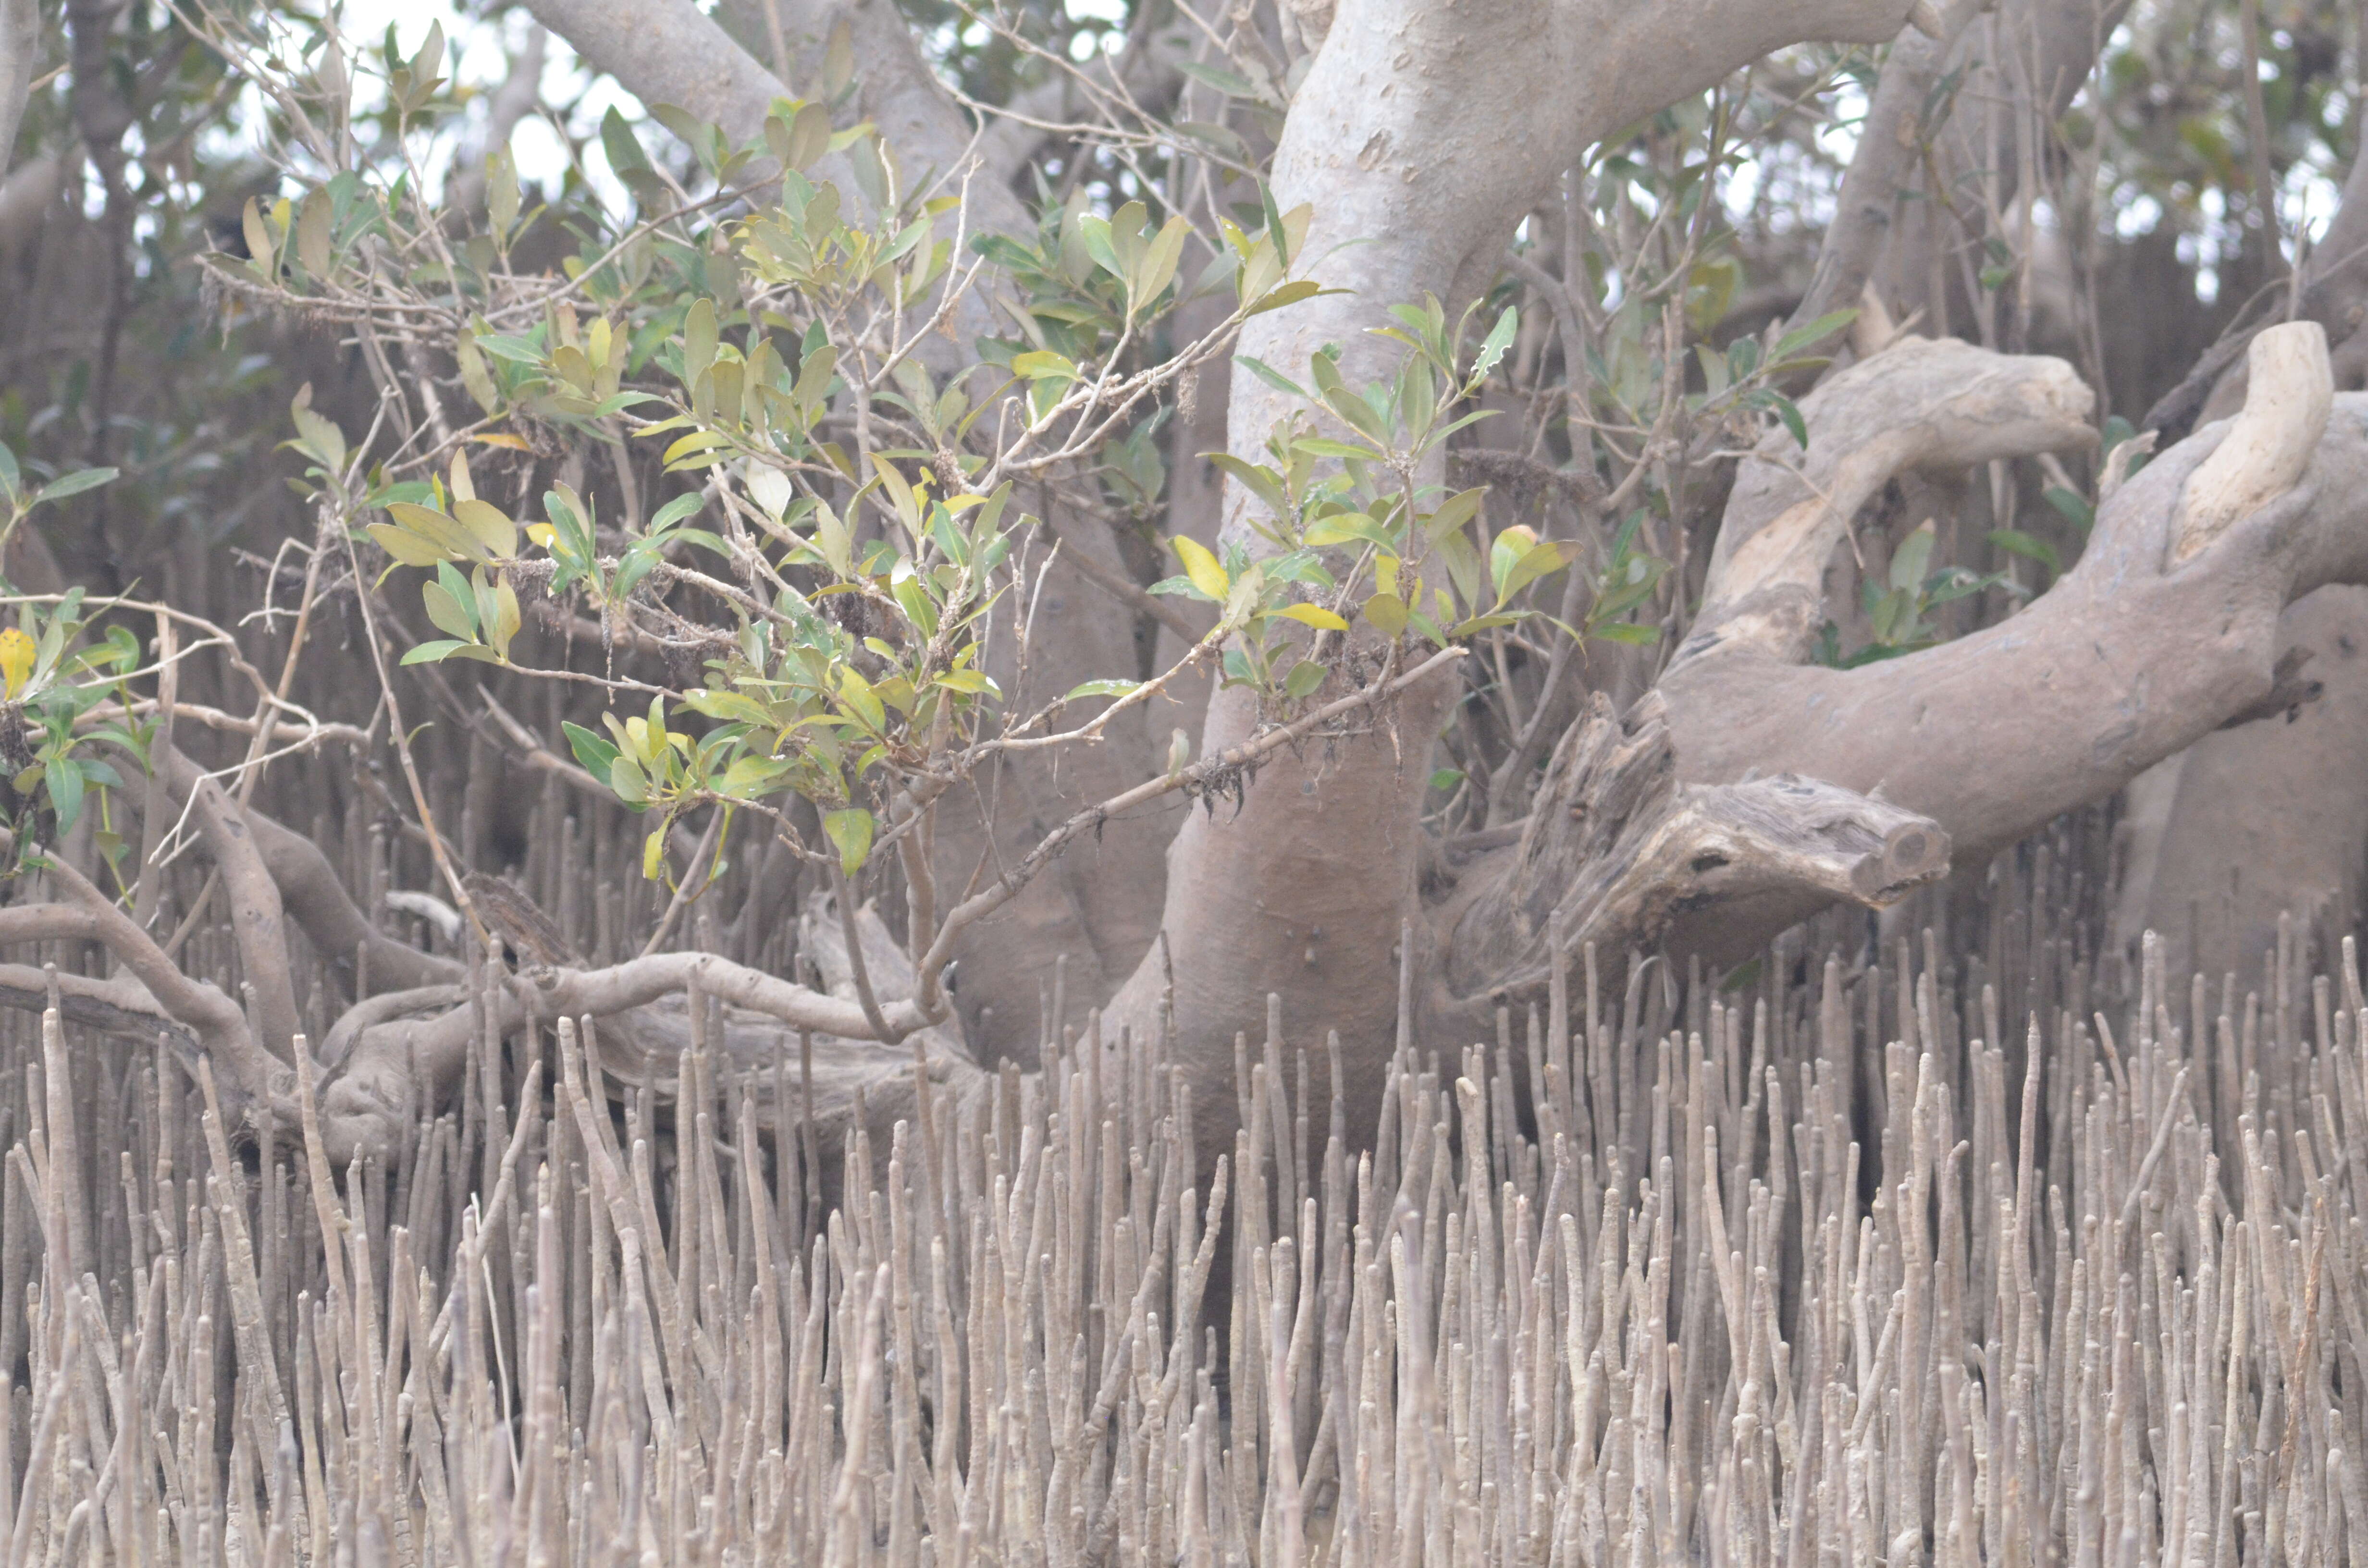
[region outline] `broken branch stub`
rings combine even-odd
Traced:
[[[1681,916],[1720,905],[1835,901],[1882,908],[1949,871],[1951,837],[1936,821],[1900,806],[1829,783],[1789,774],[1724,784],[1681,785],[1665,708],[1653,692],[1620,717],[1601,695],[1558,747],[1519,846],[1466,880],[1472,891],[1452,913],[1450,988],[1462,996],[1521,990],[1543,983],[1555,947],[1575,953],[1589,943],[1605,951],[1656,944]]]
[[[2237,521],[2258,511],[2295,487],[2317,447],[2332,410],[2333,381],[2325,331],[2317,322],[2302,321],[2270,327],[2254,337],[2249,347],[2246,402],[2221,443],[2191,475],[2178,504],[2170,561],[2176,566],[2203,552]]]

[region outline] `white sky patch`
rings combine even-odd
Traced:
[[[490,21],[448,0],[346,0],[337,8],[339,32],[351,63],[353,105],[356,113],[373,113],[386,102],[384,40],[392,24],[398,50],[407,58],[426,41],[431,25],[441,24],[446,42],[441,73],[463,100],[460,110],[437,117],[416,147],[430,197],[437,195],[457,155],[480,155],[491,93],[506,82],[534,23],[521,10]],[[581,141],[583,176],[609,210],[621,212],[631,199],[609,168],[597,135],[602,117],[612,106],[638,128],[648,120],[639,99],[583,62],[565,40],[554,34],[547,39],[541,95],[542,111],[520,121],[510,142],[523,185],[554,192],[571,166],[568,146],[552,117],[564,116],[567,134]],[[250,84],[236,96],[232,111],[212,132],[209,152],[268,158],[264,96]]]

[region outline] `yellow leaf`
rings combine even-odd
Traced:
[[[388,553],[404,565],[416,567],[430,567],[445,558],[446,553],[417,534],[393,524],[369,524],[366,530]]]
[[[0,675],[5,675],[5,697],[14,702],[25,687],[36,659],[37,645],[34,640],[20,629],[13,626],[0,631]]]
[[[315,281],[325,280],[333,267],[332,233],[332,203],[327,192],[324,189],[311,193],[302,205],[297,225],[299,256],[306,271]]]
[[[1278,608],[1274,613],[1319,630],[1344,631],[1349,630],[1347,621],[1335,612],[1311,603],[1301,603]]]
[[[479,444],[499,447],[520,451],[532,451],[530,446],[521,437],[507,432],[487,432],[472,435],[469,439]]]
[[[489,503],[472,496],[456,501],[453,511],[456,519],[495,559],[507,559],[516,553],[516,528],[511,519]]]
[[[1185,568],[1188,576],[1195,587],[1212,600],[1221,603],[1225,602],[1231,579],[1215,556],[1204,546],[1187,536],[1178,535],[1171,539],[1170,543]]]
[[[488,559],[484,546],[474,533],[451,517],[430,507],[404,502],[390,502],[386,509],[395,524],[415,536],[421,545],[438,552],[438,557],[480,562]],[[416,563],[389,543],[389,551],[409,564]],[[388,542],[374,524],[371,531],[383,544]]]
[[[664,454],[662,460],[669,465],[687,453],[707,450],[725,443],[727,437],[718,432],[701,429],[693,431],[670,444]]]
[[[276,264],[276,244],[272,234],[255,199],[250,198],[246,202],[242,214],[243,228],[250,256],[257,266],[268,269]]]

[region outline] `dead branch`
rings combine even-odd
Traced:
[[[1600,693],[1558,745],[1519,843],[1466,875],[1456,900],[1440,913],[1450,992],[1463,997],[1534,994],[1545,984],[1556,952],[1652,950],[1680,917],[1717,907],[1731,911],[1846,901],[1880,908],[1948,871],[1948,833],[1927,817],[1836,786],[1789,774],[1723,785],[1682,784],[1664,704],[1652,693],[1622,716]]]
[[[1835,377],[1801,402],[1810,437],[1805,452],[1781,428],[1767,436],[1736,474],[1711,563],[1701,611],[1673,665],[1744,653],[1789,664],[1806,658],[1824,617],[1824,573],[1857,514],[1895,475],[1910,469],[1958,471],[1998,458],[2091,446],[2091,393],[2060,359],[2000,355],[1957,341],[1908,339]]]

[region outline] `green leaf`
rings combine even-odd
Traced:
[[[440,662],[457,650],[469,646],[467,642],[449,639],[427,641],[417,644],[405,653],[399,662],[403,666]]]
[[[1892,558],[1888,576],[1894,588],[1912,595],[1926,578],[1936,537],[1931,524],[1926,523],[1912,530],[1901,542]]]
[[[619,754],[619,748],[609,740],[571,722],[563,721],[561,728],[577,761],[597,778],[606,780],[609,776],[609,769]]]
[[[1373,449],[1320,437],[1301,437],[1292,443],[1292,449],[1311,456],[1348,460],[1374,461],[1379,455]]]
[[[860,808],[850,808],[824,813],[823,823],[825,834],[839,850],[842,871],[849,877],[856,875],[870,852],[874,835],[874,820],[870,811]]]
[[[1792,400],[1780,394],[1771,394],[1770,403],[1777,415],[1801,449],[1806,450],[1809,445],[1809,437],[1803,415]]]
[[[851,666],[840,665],[835,670],[838,693],[847,710],[876,733],[884,733],[886,727],[885,709],[868,681]]]
[[[492,222],[497,241],[506,241],[516,223],[520,210],[521,195],[515,159],[506,144],[489,153],[485,161],[488,215]]]
[[[437,628],[462,642],[474,642],[477,639],[476,619],[468,602],[441,583],[432,581],[422,585],[422,595],[428,618]]]
[[[1274,516],[1281,517],[1290,514],[1289,501],[1280,476],[1262,465],[1252,464],[1227,452],[1202,453],[1222,471],[1256,494]]]
[[[39,505],[60,500],[108,483],[118,477],[120,471],[112,467],[80,470],[62,476],[47,484],[34,495],[32,505]]]
[[[1263,98],[1258,88],[1247,78],[1232,71],[1188,60],[1178,62],[1177,68],[1189,76],[1229,97],[1258,100]]]
[[[941,687],[967,695],[985,695],[998,699],[1001,695],[998,685],[983,672],[970,668],[958,668],[946,671],[935,677],[935,684]]]
[[[1114,240],[1114,228],[1110,221],[1091,213],[1083,213],[1077,220],[1077,232],[1084,247],[1096,265],[1114,277],[1124,279],[1125,267],[1118,254]]]
[[[1295,700],[1303,700],[1315,692],[1323,684],[1328,673],[1324,665],[1311,660],[1301,660],[1293,665],[1284,682],[1287,696]]]
[[[439,551],[442,558],[454,558],[481,562],[490,559],[485,544],[470,529],[455,519],[427,506],[392,501],[385,509],[402,528]]]
[[[473,337],[464,333],[456,342],[456,358],[465,388],[483,412],[490,415],[499,408],[501,393],[485,363],[484,357]]]
[[[1315,294],[1324,294],[1324,285],[1310,278],[1301,278],[1286,284],[1275,284],[1243,311],[1243,315],[1265,315],[1266,311],[1281,311],[1284,305],[1294,305],[1304,299],[1315,299]],[[1234,360],[1238,366],[1242,360]]]
[[[306,197],[300,209],[296,229],[298,255],[307,273],[315,280],[326,279],[333,264],[332,235],[332,201],[325,190],[317,189]]]
[[[1787,333],[1778,339],[1771,358],[1781,361],[1790,358],[1797,352],[1813,347],[1854,323],[1859,313],[1856,308],[1829,312]]]
[[[1435,544],[1450,534],[1462,529],[1477,512],[1486,492],[1486,486],[1464,490],[1451,497],[1422,521],[1425,533]]]
[[[852,576],[851,535],[846,524],[827,503],[818,501],[815,507],[815,542],[825,562],[840,578]]]
[[[1482,381],[1492,372],[1511,345],[1518,332],[1519,321],[1517,307],[1508,305],[1498,317],[1474,360],[1470,379],[1474,381]]]
[[[616,108],[611,107],[604,116],[600,127],[602,147],[612,170],[621,178],[628,173],[646,170],[649,166],[648,159],[627,122]]]
[[[790,126],[780,155],[785,165],[803,173],[826,152],[832,131],[828,112],[820,103],[809,103],[801,108]]]
[[[827,40],[823,74],[823,86],[825,98],[836,100],[852,85],[855,67],[850,25],[843,18],[836,23]]]
[[[704,502],[703,491],[692,491],[677,496],[665,504],[651,518],[646,531],[652,535],[660,533],[700,511]]]
[[[662,456],[662,462],[671,466],[685,455],[711,450],[728,442],[728,437],[719,432],[709,430],[696,430],[679,437],[669,445]]]
[[[2045,500],[2085,535],[2094,527],[2094,509],[2084,496],[2062,485],[2050,485],[2043,494]]]
[[[1124,698],[1140,689],[1143,682],[1121,679],[1097,679],[1082,683],[1065,694],[1064,702],[1093,698]]]
[[[256,199],[249,197],[243,210],[243,226],[249,256],[256,267],[263,270],[268,281],[271,277],[277,257],[277,247],[271,231]]]
[[[545,357],[541,348],[529,339],[510,335],[489,334],[474,338],[476,347],[482,352],[510,362],[540,367],[544,361]]]
[[[1567,565],[1571,558],[1563,545],[1555,541],[1547,540],[1533,543],[1513,559],[1497,581],[1499,605],[1512,597],[1531,584]],[[1493,574],[1497,553],[1492,549],[1491,562]]]
[[[632,756],[620,753],[613,759],[608,774],[608,780],[612,790],[624,804],[636,809],[645,806],[649,798],[648,781],[641,767]]]
[[[78,817],[83,802],[85,780],[79,764],[69,758],[58,758],[46,770],[45,780],[57,817],[57,828],[61,835],[70,830]]]
[[[1304,536],[1304,542],[1311,548],[1328,548],[1358,542],[1371,543],[1395,555],[1398,552],[1399,541],[1370,516],[1360,512],[1333,514],[1320,518],[1310,525]]]
[[[1016,356],[1011,362],[1012,373],[1032,381],[1050,381],[1064,383],[1078,380],[1077,366],[1064,356],[1047,350],[1035,350]]]
[[[1231,361],[1235,367],[1245,368],[1278,390],[1295,396],[1304,401],[1313,401],[1312,396],[1306,390],[1255,357],[1236,354]]]
[[[1141,310],[1157,299],[1175,277],[1190,224],[1179,215],[1171,217],[1147,246],[1132,286],[1133,308]]]
[[[760,728],[771,728],[775,722],[774,716],[760,704],[740,692],[710,688],[700,688],[684,693],[683,702],[696,711],[723,722],[743,723]]]
[[[693,301],[686,314],[683,329],[682,381],[686,389],[694,386],[713,363],[718,344],[718,329],[715,306],[712,301],[703,297]]]
[[[1427,785],[1430,790],[1438,791],[1449,791],[1457,787],[1465,778],[1463,771],[1453,767],[1442,767],[1435,770],[1430,776]]]
[[[1991,530],[1987,537],[1990,543],[2008,553],[2034,561],[2044,566],[2052,575],[2060,574],[2062,569],[2058,553],[2051,543],[2032,534],[2014,529]]]

